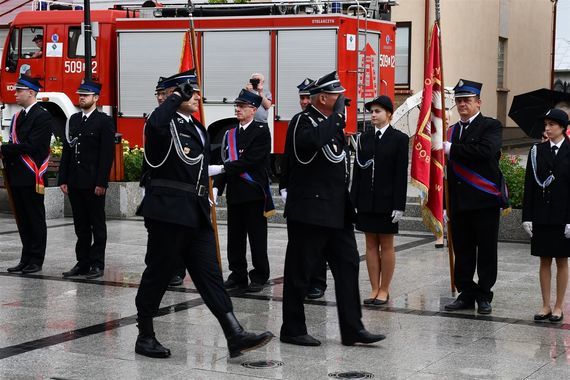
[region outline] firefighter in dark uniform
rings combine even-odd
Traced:
[[[478,313],[487,314],[492,312],[491,302],[493,298],[492,288],[495,283],[497,275],[497,256],[500,207],[507,207],[503,186],[504,181],[499,166],[499,161],[502,138],[502,125],[498,120],[483,116],[480,111],[481,102],[480,95],[483,84],[461,79],[455,87],[455,99],[460,119],[450,130],[448,140],[444,142],[444,150],[448,158],[447,173],[450,209],[446,212],[453,235],[453,247],[455,255],[454,277],[457,288],[460,293],[455,301],[445,306],[445,310],[451,311],[474,308],[474,302],[478,304]],[[474,282],[475,270],[478,275],[478,283]]]
[[[267,252],[267,218],[275,213],[269,185],[269,178],[266,170],[271,150],[271,138],[269,129],[266,123],[255,121],[254,118],[257,108],[261,106],[262,97],[250,91],[242,90],[235,102],[236,117],[239,124],[227,132],[222,142],[223,173],[215,178],[213,192],[221,195],[227,183],[228,224],[227,251],[230,273],[225,285],[227,289],[241,288],[253,292],[261,291],[269,278],[270,270]],[[251,250],[253,268],[249,273],[250,284],[248,286],[248,276],[246,254],[248,236]]]
[[[41,87],[38,81],[23,74],[18,80],[15,86],[16,92],[15,96],[17,104],[23,108],[12,118],[9,143],[0,146],[0,157],[3,158],[14,204],[18,229],[23,246],[20,261],[16,266],[8,268],[8,272],[34,273],[41,270],[45,255],[47,239],[47,231],[44,201],[44,186],[47,179],[46,174],[49,160],[50,140],[53,129],[53,120],[50,114],[36,102],[36,96]]]
[[[327,274],[327,270],[326,261],[323,254],[321,262],[317,266],[310,280],[310,285],[307,294],[307,299],[318,299],[323,297],[327,286],[326,282]],[[280,178],[279,187],[280,194],[283,202],[286,203],[287,195],[288,171],[288,153],[292,151],[292,132],[294,128],[288,128],[286,138],[286,146],[282,162],[282,174]],[[310,104],[310,89],[315,81],[309,78],[305,78],[297,87],[299,91],[299,103],[303,113]]]
[[[164,358],[170,356],[170,350],[162,346],[154,336],[153,319],[157,314],[161,300],[176,269],[177,257],[181,256],[204,302],[218,320],[224,332],[231,357],[239,356],[242,352],[262,346],[269,342],[273,336],[269,331],[258,335],[246,332],[234,316],[232,302],[223,285],[223,280],[216,256],[214,233],[210,218],[210,209],[208,197],[208,170],[210,146],[207,130],[191,115],[199,109],[200,95],[195,76],[181,74],[179,87],[148,118],[145,128],[145,157],[151,169],[142,175],[146,193],[137,213],[143,216],[148,233],[147,251],[145,259],[146,266],[136,298],[137,316],[139,333],[135,346],[135,352],[144,356]]]
[[[194,71],[187,71],[187,72],[176,74],[168,78],[160,77],[155,88],[155,94],[159,107],[164,102],[169,95],[171,95],[178,84],[178,82],[183,75],[194,75]],[[178,286],[182,285],[186,274],[186,268],[182,257],[177,257],[177,262],[175,274],[174,274],[169,283],[170,286]],[[148,164],[143,161],[143,172],[148,171]]]
[[[345,103],[344,90],[335,71],[318,79],[310,90],[311,103],[304,112],[296,115],[290,123],[292,129],[292,151],[288,151],[288,170],[287,199],[285,210],[287,220],[288,238],[284,274],[283,307],[283,321],[280,338],[281,342],[306,346],[318,346],[321,342],[307,333],[303,302],[310,284],[311,276],[324,255],[334,277],[342,344],[371,343],[384,339],[383,335],[369,333],[363,326],[358,282],[359,258],[354,232],[355,212],[350,201],[348,189],[348,157],[346,153],[346,140],[344,135],[345,119]]]
[[[68,194],[73,213],[75,232],[78,239],[75,247],[77,263],[71,270],[63,273],[63,277],[85,275],[90,280],[104,275],[105,253],[107,234],[105,211],[105,194],[114,157],[114,141],[115,127],[111,117],[97,110],[97,104],[102,86],[98,83],[86,80],[82,83],[77,91],[79,95],[79,107],[83,110],[71,116],[65,131],[65,138],[59,172],[58,183],[63,193]]]

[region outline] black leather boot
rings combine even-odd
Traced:
[[[135,352],[138,354],[154,358],[168,358],[171,354],[170,350],[161,345],[155,337],[153,326],[152,318],[144,318],[140,317],[137,319],[139,332],[135,345]]]
[[[267,331],[260,334],[256,334],[245,331],[236,318],[232,311],[222,316],[219,321],[226,337],[230,356],[232,358],[242,355],[244,352],[261,347],[267,344],[274,336],[271,332]]]

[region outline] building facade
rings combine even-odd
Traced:
[[[550,88],[553,63],[553,35],[555,2],[547,0],[441,0],[441,24],[444,83],[446,87],[453,87],[460,78],[483,82],[482,113],[497,118],[507,127],[516,127],[514,123],[507,115],[513,96],[539,88]],[[399,5],[392,8],[392,21],[397,22],[398,27],[396,39],[397,47],[396,71],[397,101],[401,101],[411,94],[422,91],[425,54],[435,16],[435,0],[400,0]]]

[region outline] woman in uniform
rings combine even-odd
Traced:
[[[364,305],[385,305],[389,299],[389,289],[395,267],[394,235],[398,232],[398,221],[402,218],[405,209],[407,185],[408,145],[409,140],[407,136],[390,125],[394,106],[388,96],[380,96],[364,105],[370,113],[373,129],[362,133],[357,139],[357,149],[351,193],[352,200],[357,212],[356,229],[365,233],[366,245],[366,260],[371,286],[370,296],[364,300]]]
[[[570,253],[570,144],[566,135],[566,131],[568,124],[568,116],[564,111],[557,109],[551,109],[540,119],[543,123],[547,140],[533,146],[529,154],[526,172],[523,205],[523,228],[531,238],[531,255],[540,257],[540,265],[539,276],[543,302],[542,309],[534,317],[534,321],[542,321],[561,322],[563,318],[563,308],[568,279],[568,257]],[[553,258],[556,262],[557,271],[556,276],[556,299],[553,309],[550,302],[551,286],[551,269]]]

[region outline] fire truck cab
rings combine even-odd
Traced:
[[[227,7],[226,11],[206,12],[202,8],[194,10],[194,28],[197,36],[198,62],[202,76],[202,92],[205,114],[205,124],[209,127],[230,123],[234,118],[233,102],[252,74],[258,72],[265,75],[265,89],[273,94],[273,104],[269,112],[268,123],[273,137],[273,153],[282,153],[289,120],[300,110],[297,86],[306,77],[315,78],[336,70],[352,102],[347,112],[347,134],[355,133],[365,122],[364,102],[381,94],[394,96],[395,48],[395,23],[367,17],[368,10],[361,6],[344,3],[344,10],[350,14],[334,13],[312,6],[313,12],[302,14],[292,8],[273,5],[260,12],[253,5],[236,14],[235,7]],[[92,66],[93,78],[104,85],[99,103],[103,111],[115,117],[118,131],[133,145],[141,145],[145,117],[157,106],[154,90],[158,77],[171,75],[179,71],[185,35],[190,25],[187,8],[163,8],[91,11],[91,19],[96,25],[92,45],[93,57]],[[71,10],[23,11],[14,18],[5,46],[0,77],[0,98],[5,107],[2,118],[2,134],[7,135],[11,118],[18,108],[14,101],[13,87],[19,75],[25,72],[39,79],[43,87],[37,98],[57,119],[56,134],[61,135],[65,121],[71,114],[78,111],[76,90],[84,76],[83,37],[80,30],[84,11]],[[35,54],[39,49],[33,40],[39,35],[43,36],[42,54]],[[341,5],[335,11],[343,10]]]

